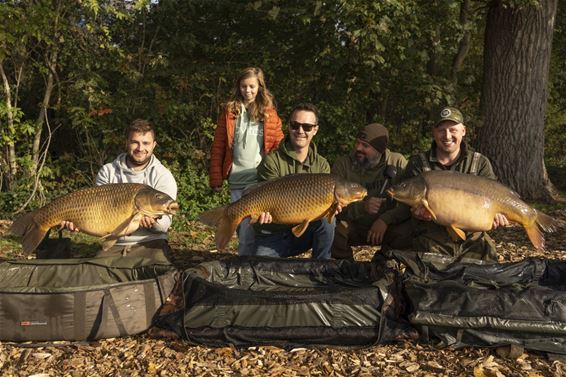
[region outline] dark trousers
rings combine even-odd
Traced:
[[[371,226],[354,222],[342,221],[337,221],[334,241],[332,247],[332,257],[336,259],[344,259],[353,260],[353,255],[352,246],[357,246],[368,245],[367,237],[370,227]],[[381,246],[381,250],[390,249],[409,249],[412,245],[412,225],[410,220],[396,225],[390,225],[386,232]]]

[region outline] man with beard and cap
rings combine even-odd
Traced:
[[[403,155],[388,150],[389,137],[388,130],[382,125],[375,122],[366,126],[359,132],[352,151],[349,155],[339,157],[333,165],[332,172],[338,176],[347,180],[361,184],[368,190],[368,196],[363,201],[350,204],[338,214],[334,241],[332,247],[332,257],[338,259],[348,259],[353,260],[352,246],[365,245],[389,245],[393,248],[400,239],[406,240],[406,237],[388,226],[391,219],[387,216],[387,212],[395,207],[396,203],[384,195],[384,188],[397,183],[405,168],[407,162]],[[390,174],[391,170],[397,174]],[[390,176],[385,175],[386,170]]]
[[[157,144],[155,131],[151,123],[142,119],[135,119],[127,128],[125,133],[126,139],[126,152],[119,155],[113,162],[105,164],[99,171],[95,179],[95,184],[100,185],[112,183],[140,183],[148,185],[167,194],[172,198],[176,200],[177,192],[177,184],[171,172],[165,167],[161,163],[153,153]],[[171,224],[172,219],[170,215],[166,215],[159,218],[155,218],[144,215],[140,222],[140,228],[130,235],[119,238],[115,245],[105,252],[100,252],[99,256],[122,255],[145,256],[161,262],[168,263],[167,256],[170,250],[167,240],[167,231]],[[64,221],[61,225],[71,231],[79,231],[72,222]]]
[[[426,152],[418,154],[410,158],[404,174],[402,180],[417,176],[423,172],[433,170],[448,170],[485,177],[496,180],[495,174],[488,158],[472,149],[464,140],[466,133],[463,115],[457,108],[448,106],[442,109],[438,119],[432,128],[432,134],[433,140],[431,148]],[[432,221],[432,216],[424,206],[419,206],[410,209],[406,204],[400,204],[390,215],[393,223],[403,221],[413,216],[412,242],[411,249],[416,251],[437,253],[459,258],[467,258],[493,261],[497,260],[495,245],[493,241],[486,232],[466,232],[466,240],[454,241],[447,232],[445,227]],[[510,221],[502,214],[496,214],[493,225],[493,229],[502,226],[507,226]]]

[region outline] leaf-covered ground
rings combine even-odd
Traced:
[[[492,349],[437,349],[429,345],[411,342],[357,349],[320,348],[316,349],[297,348],[289,351],[273,347],[253,347],[248,349],[220,348],[215,349],[190,345],[180,340],[151,337],[146,334],[132,337],[109,339],[88,343],[59,342],[44,344],[24,344],[0,343],[0,370],[2,376],[164,376],[184,375],[205,376],[432,376],[566,376],[566,363],[537,353],[523,352],[510,358]],[[547,236],[547,249],[543,252],[534,251],[521,228],[516,226],[492,232],[497,243],[501,262],[518,261],[529,256],[566,259],[566,210],[556,210],[549,213],[563,222],[559,231]],[[234,254],[213,252],[213,237],[211,231],[198,223],[189,223],[184,232],[174,232],[171,236],[171,243],[174,248],[174,263],[180,268],[187,268],[203,261],[229,257]],[[6,258],[22,258],[17,243],[3,238],[0,242],[0,256]],[[81,250],[87,249],[88,254],[97,247],[91,238],[79,237],[75,240]],[[370,260],[374,251],[370,248],[357,248],[355,258],[361,261]],[[0,222],[0,228],[5,231],[10,222]]]

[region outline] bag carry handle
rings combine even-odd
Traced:
[[[121,318],[117,307],[112,296],[112,294],[109,289],[104,289],[104,295],[102,299],[102,303],[101,307],[87,340],[91,341],[99,338],[99,333],[101,328],[103,324],[107,323],[108,319],[108,312],[110,311],[119,331],[119,336],[126,336],[127,334],[126,329]]]

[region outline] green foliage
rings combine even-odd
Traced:
[[[14,140],[21,173],[34,162],[30,156],[38,111],[48,69],[45,64],[46,53],[57,53],[56,90],[47,112],[54,131],[49,156],[41,178],[45,198],[91,184],[99,167],[123,151],[123,128],[135,118],[147,118],[157,125],[159,159],[172,170],[178,182],[181,211],[173,226],[182,228],[202,210],[228,203],[228,193],[213,194],[208,186],[207,164],[220,105],[230,97],[235,76],[242,67],[261,66],[285,124],[294,104],[307,101],[320,107],[321,129],[315,140],[320,150],[330,161],[349,151],[359,128],[370,122],[382,122],[391,130],[391,148],[408,156],[429,146],[430,124],[438,108],[445,104],[455,104],[464,110],[472,138],[476,127],[481,83],[485,0],[470,1],[466,23],[460,19],[462,0],[389,0],[385,1],[345,0],[315,1],[283,0],[198,0],[136,1],[131,8],[124,2],[81,0],[73,1],[9,1],[0,6],[0,62],[10,74],[11,93],[16,100],[13,129],[4,128],[7,112],[4,92],[0,92],[1,145]],[[546,163],[564,167],[566,75],[562,67],[566,58],[563,10],[559,10],[556,28],[546,135]],[[31,178],[21,175],[15,184],[15,192],[2,192],[2,210],[6,215],[26,200],[33,187]],[[467,35],[470,43],[462,65],[456,72],[453,61]],[[14,75],[18,67],[25,68],[17,86]],[[531,0],[520,0],[512,4],[528,4]]]

